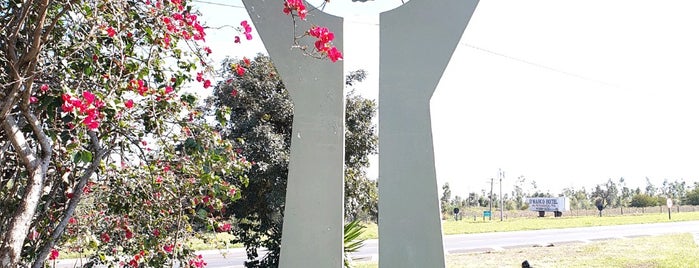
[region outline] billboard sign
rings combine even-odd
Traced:
[[[569,203],[567,197],[555,197],[551,198],[547,197],[534,197],[532,198],[527,198],[527,202],[529,206],[529,211],[544,211],[553,212],[555,211],[564,212],[569,210]]]

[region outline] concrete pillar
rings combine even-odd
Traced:
[[[294,106],[293,133],[291,144],[291,152],[281,248],[280,267],[341,267],[343,258],[344,142],[344,71],[342,62],[333,63],[328,60],[320,60],[303,55],[300,51],[291,49],[294,31],[291,17],[282,13],[283,1],[277,0],[242,0],[276,68],[291,96]],[[329,15],[319,10],[308,13],[307,20],[317,25],[327,27],[335,33],[334,45],[342,51],[343,37],[342,33],[343,23],[342,18]],[[312,26],[307,22],[296,19],[297,35],[300,35]],[[312,48],[314,44],[310,41],[307,45]],[[307,7],[312,8],[310,4],[306,3]]]
[[[430,99],[477,5],[478,0],[412,0],[396,9],[382,13],[380,17],[380,73],[379,116],[379,268],[445,267],[437,184],[436,180],[430,116]]]

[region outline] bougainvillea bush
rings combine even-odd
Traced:
[[[212,51],[205,46],[206,32],[198,14],[183,0],[91,0],[83,1],[13,0],[0,3],[0,120],[0,267],[43,266],[45,261],[57,258],[62,251],[77,251],[87,255],[87,261],[128,266],[161,266],[178,261],[183,266],[202,266],[205,262],[186,248],[184,240],[201,230],[228,231],[231,223],[220,217],[224,203],[234,201],[241,193],[229,182],[247,179],[244,174],[250,165],[236,150],[236,145],[221,138],[196,109],[196,98],[183,92],[185,83],[194,90],[207,90],[211,83],[206,56]]]
[[[60,252],[77,252],[84,256],[87,264],[105,264],[136,267],[159,267],[172,265],[202,267],[206,261],[187,248],[185,241],[203,231],[229,232],[233,223],[226,217],[225,205],[240,197],[239,187],[246,184],[245,173],[250,167],[234,142],[222,139],[197,107],[196,95],[184,93],[184,87],[194,91],[210,90],[212,73],[207,57],[212,51],[206,45],[206,28],[198,13],[184,0],[12,0],[0,2],[0,199],[0,267],[41,266],[60,257]],[[332,45],[333,34],[326,29],[315,27],[304,34],[318,39],[314,47],[320,56],[336,61],[343,57]],[[301,1],[280,1],[280,11],[289,15],[291,24],[296,18],[305,19],[305,7]],[[242,21],[240,31],[247,41],[252,38],[251,24]],[[230,36],[234,43],[241,43],[240,36]],[[239,65],[235,71],[242,75],[246,69]]]

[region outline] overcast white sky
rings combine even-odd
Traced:
[[[573,1],[547,0],[528,1],[520,0],[480,1],[432,100],[432,118],[438,185],[449,182],[453,193],[463,196],[490,187],[488,178],[497,177],[499,168],[505,171],[504,191],[509,192],[516,177],[522,175],[537,182],[539,188],[556,193],[566,186],[587,187],[624,177],[630,186],[644,188],[646,176],[658,185],[665,179],[683,179],[689,183],[699,180],[699,46],[699,1],[599,0]],[[326,7],[327,12],[345,17],[345,70],[366,69],[371,78],[360,87],[366,97],[376,98],[378,94],[378,13],[400,5],[400,0],[380,0],[364,3],[353,3],[349,0],[333,0]],[[252,56],[265,50],[257,34],[252,42],[233,44],[234,30],[208,30],[207,42],[217,56]],[[237,25],[248,16],[244,9],[198,2],[209,26]],[[242,6],[241,1],[210,0],[228,5]],[[378,174],[375,169],[371,173],[374,178]]]

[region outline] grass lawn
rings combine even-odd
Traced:
[[[699,267],[699,248],[695,243],[691,234],[675,234],[669,235],[607,240],[588,243],[576,243],[557,245],[550,247],[525,247],[482,253],[455,254],[447,256],[447,267],[521,267],[522,260],[527,260],[534,267],[671,267]],[[378,267],[377,263],[366,262],[357,263],[356,267],[361,268]]]
[[[556,218],[552,217],[536,218],[511,218],[501,222],[494,217],[492,221],[483,221],[481,217],[475,221],[467,219],[458,221],[448,220],[442,222],[444,235],[495,232],[550,229],[561,228],[582,227],[616,225],[669,222],[667,213],[647,213],[645,214],[629,214],[621,216],[605,216],[601,217],[593,216],[581,216],[575,217],[571,216]],[[699,220],[699,212],[682,212],[672,214],[672,221],[680,221]],[[368,224],[365,233],[360,237],[368,239],[373,239],[378,238],[378,229],[377,224]]]

